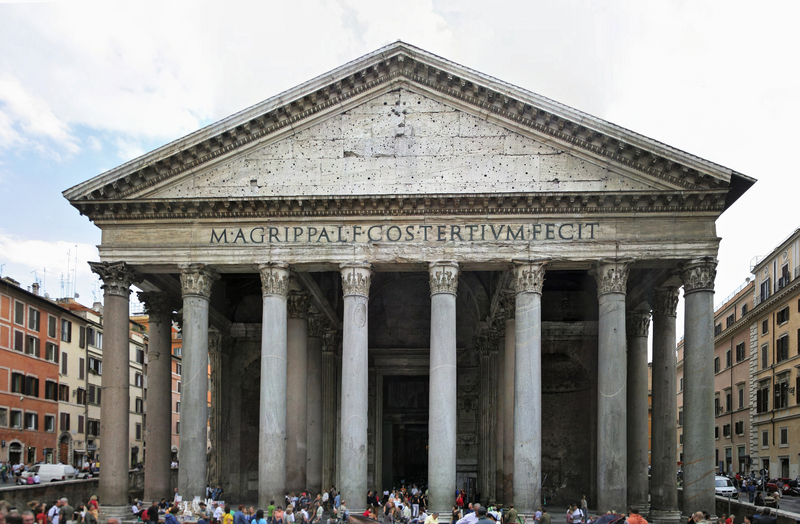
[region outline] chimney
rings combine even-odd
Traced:
[[[32,286],[32,293],[38,296],[39,295],[40,287],[39,283],[38,282],[34,282]]]
[[[95,312],[100,313],[102,316],[103,311],[103,307],[101,303],[102,302],[94,302],[92,308]]]

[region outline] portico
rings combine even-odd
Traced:
[[[712,359],[713,279],[719,242],[713,222],[753,181],[749,178],[404,44],[395,43],[65,192],[65,197],[103,230],[101,277],[117,297],[135,282],[147,306],[154,296],[182,300],[184,380],[179,488],[184,498],[202,494],[205,483],[221,484],[231,500],[257,500],[262,507],[289,492],[337,486],[351,511],[363,509],[366,491],[390,489],[386,482],[428,485],[431,508],[447,515],[457,488],[483,500],[513,503],[522,514],[534,511],[544,492],[577,502],[584,493],[602,511],[646,499],[646,446],[647,412],[637,400],[646,381],[646,338],[653,309],[654,365],[668,375],[670,347],[676,340],[674,314],[664,296],[684,286],[687,304],[686,358]],[[695,421],[696,468],[684,468],[692,507],[713,508],[713,463],[707,461],[714,437],[703,418],[714,404],[711,388],[686,389],[685,420]],[[672,481],[651,489],[659,521],[678,522],[674,453],[653,453],[651,464]],[[653,435],[675,435],[676,413],[668,414],[675,384],[666,378],[653,385]],[[210,465],[206,461],[207,363],[211,362]],[[420,467],[394,472],[399,453],[409,465],[427,464],[427,475],[418,479]],[[151,380],[147,397],[161,398],[169,384]]]

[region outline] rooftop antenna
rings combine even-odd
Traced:
[[[0,277],[2,277],[2,271],[3,267],[7,264],[3,263],[5,264],[0,264]]]
[[[76,243],[75,248],[75,263],[73,269],[73,297],[78,298],[79,296],[77,292],[77,270],[78,250],[78,246]]]
[[[71,252],[72,251],[68,250],[67,255],[67,265],[66,276],[67,274],[66,283],[66,290],[62,289],[62,296],[66,298],[70,295],[70,274]]]

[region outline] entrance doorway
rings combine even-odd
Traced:
[[[12,443],[9,447],[9,462],[11,465],[18,464],[22,462],[22,446],[18,443]]]
[[[391,375],[383,377],[383,424],[382,447],[382,490],[414,485],[422,486],[427,484],[428,464],[428,433],[429,375],[412,375],[400,376]]]
[[[63,464],[69,464],[69,442],[70,438],[68,435],[64,435],[60,438],[59,445],[59,462]]]
[[[34,447],[28,447],[27,450],[27,457],[26,462],[30,464],[34,464],[37,462],[36,459],[36,448]]]

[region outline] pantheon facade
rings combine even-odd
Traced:
[[[150,316],[146,429],[145,499],[168,496],[170,453],[170,326],[175,313],[182,323],[183,347],[179,490],[185,499],[204,494],[206,483],[221,485],[230,501],[282,502],[285,493],[338,487],[351,511],[364,509],[366,491],[415,484],[428,486],[431,508],[448,515],[457,488],[485,502],[512,503],[522,513],[532,512],[543,496],[565,506],[587,495],[590,507],[603,511],[639,504],[658,522],[677,522],[676,308],[681,287],[685,301],[684,510],[714,509],[713,298],[718,239],[714,221],[754,183],[754,179],[398,41],[65,191],[65,198],[103,231],[99,262],[90,264],[104,282],[105,308],[101,501],[110,506],[127,504],[128,295],[135,284]],[[648,335],[653,329],[652,455],[648,457]]]

